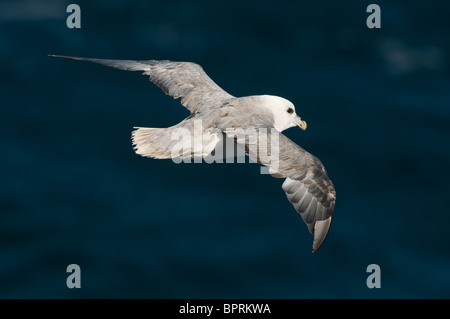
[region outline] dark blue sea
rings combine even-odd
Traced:
[[[376,1],[381,9],[381,28],[368,28],[366,24],[368,1],[124,1],[0,0],[0,298],[450,298],[450,169],[450,3],[446,1]],[[307,131],[291,128],[284,134],[321,160],[336,188],[337,198],[331,229],[324,245],[312,255],[312,237],[281,189],[282,180],[261,174],[258,164],[176,164],[169,160],[154,160],[135,155],[130,141],[133,126],[168,127],[189,116],[188,111],[137,72],[127,72],[85,62],[52,58],[46,55],[55,54],[120,59],[163,59],[198,62],[217,84],[234,96],[270,94],[288,98],[308,125]],[[81,288],[68,289],[66,268],[76,263],[81,269]],[[81,28],[67,28],[68,4],[77,3],[81,10]],[[381,288],[367,288],[368,265],[379,264]]]

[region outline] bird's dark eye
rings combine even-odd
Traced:
[[[290,115],[291,114],[295,111],[291,108],[288,108],[287,111]]]

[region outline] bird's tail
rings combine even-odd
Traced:
[[[132,133],[132,139],[135,152],[141,156],[159,159],[178,158],[200,158],[207,157],[215,148],[218,143],[221,139],[221,135],[214,130],[196,131],[195,124],[183,122],[168,128],[153,128],[137,127]]]
[[[132,132],[132,140],[134,149],[136,153],[142,156],[147,157],[160,159],[164,159],[171,158],[172,153],[169,147],[171,134],[171,128],[157,128],[135,127],[137,129]]]

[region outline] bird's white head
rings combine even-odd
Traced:
[[[300,116],[296,115],[295,106],[291,102],[286,99],[276,96],[266,95],[261,96],[263,102],[263,106],[270,110],[272,112],[274,119],[274,128],[281,132],[288,128],[298,125],[302,130],[306,129],[307,125],[305,121],[301,120]]]

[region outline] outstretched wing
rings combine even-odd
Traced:
[[[167,94],[175,98],[182,98],[181,104],[187,108],[192,114],[204,108],[213,108],[220,107],[226,101],[234,97],[222,89],[206,74],[201,66],[197,64],[189,62],[175,62],[164,60],[141,60],[137,61],[131,60],[124,60],[102,59],[53,55],[50,56],[80,60],[89,61],[124,70],[133,71],[144,71],[143,75],[149,75],[151,81],[163,90]]]
[[[246,153],[251,159],[268,167],[272,176],[280,178],[286,177],[282,187],[291,203],[307,225],[309,232],[314,235],[313,246],[313,253],[321,246],[327,235],[335,205],[336,193],[334,187],[327,174],[325,169],[320,160],[300,147],[284,135],[273,129],[253,129],[255,136],[250,136],[254,133],[240,134],[235,134],[234,137],[237,144],[245,148]]]

